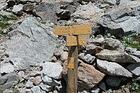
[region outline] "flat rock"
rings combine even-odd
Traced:
[[[130,72],[126,69],[117,63],[110,62],[102,60],[97,59],[97,67],[103,72],[109,75],[114,76],[119,76],[132,77],[132,73]]]
[[[43,61],[49,61],[50,59],[53,55],[55,49],[58,44],[56,37],[55,38],[52,32],[53,29],[50,27],[46,25],[44,25],[40,23],[35,19],[37,18],[32,17],[29,17],[25,18],[18,28],[13,31],[7,34],[10,36],[10,39],[6,40],[5,42],[1,43],[1,46],[6,46],[6,50],[5,53],[9,55],[9,59],[7,59],[13,63],[16,70],[22,69],[26,69],[27,68],[31,65],[34,65],[38,63],[43,63]]]
[[[79,90],[88,89],[93,88],[95,86],[104,78],[105,74],[104,74],[97,70],[91,65],[86,64],[82,62],[82,63],[79,64],[78,71],[78,79],[79,81],[78,82]]]
[[[110,50],[105,49],[103,50],[99,53],[96,54],[97,58],[104,59],[102,60],[107,60],[112,62],[125,63],[139,63],[140,61],[140,59],[134,56],[128,54],[122,51]]]
[[[132,64],[128,66],[127,69],[133,73],[134,75],[139,76],[140,76],[140,64]]]

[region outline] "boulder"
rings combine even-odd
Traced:
[[[105,49],[103,50],[99,53],[96,54],[97,58],[104,59],[102,60],[107,60],[112,62],[125,63],[139,63],[140,61],[140,59],[132,55],[130,55],[122,51],[110,50]]]
[[[39,63],[43,63],[45,61],[49,61],[51,57],[52,57],[55,49],[57,45],[59,45],[57,40],[53,33],[52,32],[53,29],[50,27],[42,24],[37,21],[36,18],[32,17],[29,17],[25,18],[18,28],[8,33],[10,39],[9,39],[2,43],[0,45],[5,47],[6,49],[7,50],[3,53],[9,55],[8,61],[10,61],[14,66],[16,70],[26,69],[27,68],[31,66],[31,65],[35,65]]]
[[[78,82],[79,90],[90,89],[97,85],[104,77],[106,75],[97,70],[91,65],[86,64],[82,62],[79,64],[78,71]]]
[[[117,63],[110,62],[102,60],[97,59],[97,67],[103,72],[109,75],[114,76],[119,76],[132,77],[132,73],[130,72],[126,69]]]

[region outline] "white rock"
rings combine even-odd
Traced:
[[[10,73],[14,71],[14,66],[12,64],[8,63],[2,63],[4,64],[0,64],[0,73]]]
[[[43,71],[42,71],[44,75],[45,75],[51,78],[58,79],[60,78],[61,74],[63,69],[60,63],[55,63],[47,62],[43,64]]]
[[[21,13],[23,9],[23,5],[21,4],[17,5],[14,5],[12,11],[13,12],[17,14],[20,14]]]
[[[97,59],[97,67],[103,72],[109,75],[114,76],[119,76],[132,77],[132,73],[130,72],[126,69],[117,63],[110,62]]]
[[[54,81],[51,80],[53,79],[47,76],[43,76],[42,80],[43,80],[44,83],[50,84]]]

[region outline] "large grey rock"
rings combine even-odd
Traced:
[[[113,62],[124,63],[139,63],[140,61],[140,59],[139,58],[132,55],[130,55],[122,51],[110,50],[105,49],[103,50],[99,53],[96,54],[97,57],[101,59],[106,60]]]
[[[1,64],[0,65],[0,74],[5,73],[9,73],[14,72],[14,66],[12,64],[8,63],[3,63]]]
[[[78,81],[79,79],[78,84],[80,92],[81,91],[85,89],[90,89],[97,85],[104,77],[106,75],[97,70],[91,65],[86,64],[82,62],[82,63],[79,64],[78,71]]]
[[[44,75],[50,77],[48,78],[58,79],[62,76],[61,75],[63,69],[60,63],[55,63],[47,62],[43,64],[41,65],[43,65],[43,69],[42,72]]]
[[[107,28],[108,31],[113,33],[114,35],[118,35],[118,34],[122,33],[123,34],[125,32],[136,32],[140,33],[140,29],[139,31],[140,25],[139,27],[140,21],[139,23],[140,17],[139,19],[140,11],[139,12],[140,5],[140,1],[132,1],[130,2],[129,2],[121,4],[117,7],[113,8],[107,12],[102,16],[100,22],[99,20],[99,25],[100,23],[103,27]],[[119,30],[119,33],[118,32]]]
[[[103,72],[109,75],[114,76],[119,76],[132,77],[132,73],[130,72],[126,69],[120,65],[116,63],[106,61],[97,59],[97,67]]]
[[[18,28],[13,31],[9,33],[10,39],[2,43],[1,42],[1,46],[4,46],[6,49],[5,53],[9,55],[9,58],[8,58],[14,65],[16,69],[16,70],[23,69],[24,69],[30,66],[30,65],[34,65],[38,63],[42,63],[44,61],[49,61],[49,60],[53,55],[53,53],[57,45],[58,45],[57,40],[54,36],[52,32],[53,29],[51,27],[44,25],[40,23],[33,17],[29,17],[25,19],[24,20]]]
[[[140,76],[140,64],[132,64],[128,66],[127,69],[133,73],[134,75],[139,76]]]

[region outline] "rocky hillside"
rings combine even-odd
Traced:
[[[140,93],[140,0],[0,0],[0,93],[66,93],[67,67],[68,47],[65,46],[65,37],[59,36],[54,35],[54,26],[59,25],[84,24],[88,23],[92,24],[92,33],[87,41],[87,45],[79,47],[79,51],[78,62],[79,62],[78,71],[78,93]]]

